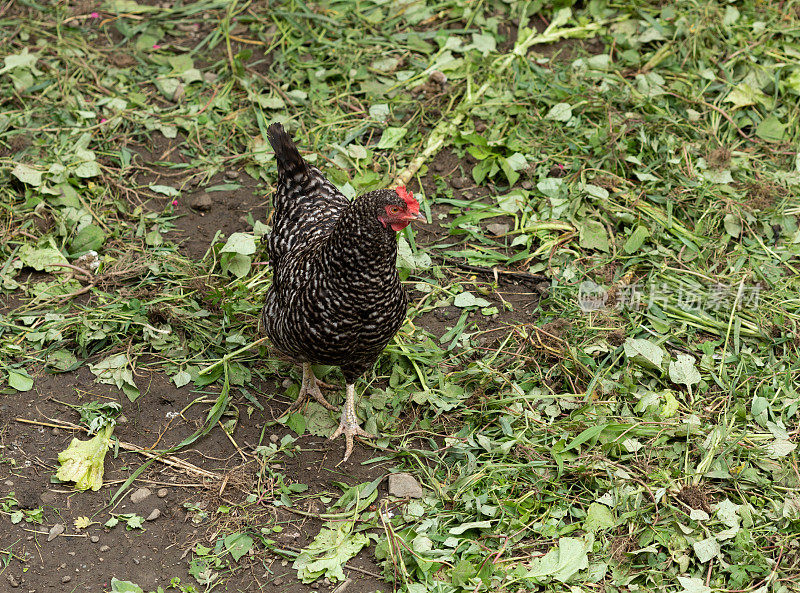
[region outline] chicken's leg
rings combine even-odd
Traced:
[[[323,395],[320,389],[320,382],[316,378],[311,367],[310,363],[302,363],[303,375],[300,392],[297,399],[288,409],[289,412],[296,410],[308,400],[309,394],[318,402],[326,408],[335,412],[337,408],[328,402]]]
[[[346,400],[343,409],[339,427],[330,438],[332,440],[338,437],[339,435],[344,434],[346,439],[346,447],[345,454],[342,461],[346,461],[352,452],[353,446],[353,440],[355,436],[367,438],[375,438],[375,436],[367,432],[359,426],[355,408],[355,388],[354,384],[347,384],[346,389]]]

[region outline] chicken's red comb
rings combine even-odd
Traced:
[[[404,200],[407,205],[410,209],[414,209],[419,210],[419,204],[411,192],[406,189],[405,186],[398,186],[395,190],[399,197]]]

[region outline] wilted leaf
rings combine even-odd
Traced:
[[[96,491],[103,487],[104,459],[111,443],[110,438],[113,428],[113,424],[109,424],[88,441],[82,441],[74,437],[68,448],[58,454],[58,460],[61,465],[56,474],[57,479],[66,482],[75,482],[75,488],[81,491],[89,489]]]
[[[572,106],[568,103],[558,103],[551,108],[545,116],[545,119],[550,120],[565,122],[569,121],[572,117]]]
[[[583,222],[580,227],[579,243],[581,247],[588,249],[596,249],[605,252],[609,252],[609,241],[607,232],[604,225],[598,221],[589,220]]]
[[[41,186],[42,180],[42,172],[26,165],[20,163],[10,172],[22,182],[35,187]]]
[[[664,354],[663,348],[645,339],[627,338],[624,343],[624,351],[626,356],[630,359],[644,366],[655,369],[660,370]]]
[[[25,392],[32,389],[34,381],[24,369],[8,369],[8,382],[9,386],[18,391]]]

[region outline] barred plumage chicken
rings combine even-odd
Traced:
[[[311,368],[312,364],[336,365],[341,368],[346,384],[346,398],[339,427],[330,438],[344,434],[346,439],[345,460],[351,455],[354,436],[373,437],[359,426],[355,406],[355,381],[371,367],[406,318],[407,300],[396,269],[397,246],[396,234],[414,220],[423,220],[417,200],[403,187],[373,191],[349,201],[318,170],[303,159],[293,141],[280,124],[274,123],[268,129],[268,139],[276,154],[278,169],[278,185],[273,201],[272,231],[268,238],[267,247],[273,274],[273,284],[268,292],[262,314],[264,331],[278,349],[302,365],[303,375],[300,394],[289,410],[297,408],[311,396],[328,409],[336,409],[325,398]]]

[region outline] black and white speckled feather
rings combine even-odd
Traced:
[[[305,163],[291,140],[278,123],[269,127],[269,140],[276,152],[279,175],[278,188],[274,200],[273,230],[268,240],[268,249],[274,277],[262,314],[265,331],[277,348],[297,361],[340,366],[347,382],[351,383],[371,367],[388,342],[401,326],[406,314],[407,300],[396,270],[396,232],[378,220],[388,206],[406,207],[406,203],[395,190],[380,190],[368,193],[350,202],[315,168]]]

